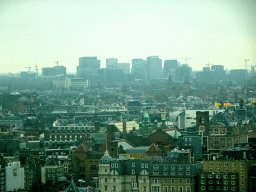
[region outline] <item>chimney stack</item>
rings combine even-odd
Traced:
[[[126,117],[123,117],[123,138],[125,138],[127,134],[126,123]]]

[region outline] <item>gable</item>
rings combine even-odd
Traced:
[[[81,144],[76,150],[75,152],[86,152],[90,151],[88,147],[83,144]]]

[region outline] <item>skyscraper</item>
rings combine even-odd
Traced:
[[[175,77],[176,81],[184,81],[185,77],[188,80],[192,79],[191,78],[192,68],[188,66],[190,65],[185,64],[182,64],[182,66],[178,67],[175,72]]]
[[[97,57],[80,57],[79,60],[79,66],[77,66],[77,76],[83,78],[88,78],[88,76],[94,74],[98,73],[98,71],[100,68],[100,60],[97,59]]]
[[[177,60],[165,60],[164,63],[163,72],[163,76],[166,78],[170,77],[169,76],[170,74],[173,78],[175,75],[175,70],[178,68],[179,64]]]
[[[118,63],[120,69],[122,69],[124,74],[130,74],[130,63]]]
[[[119,68],[118,63],[118,59],[116,58],[109,58],[107,59],[106,60],[106,68],[109,69],[115,69]]]
[[[147,61],[142,59],[133,59],[132,62],[132,68],[131,73],[133,73],[136,80],[137,79],[145,79],[146,77],[146,67]]]
[[[161,78],[162,76],[162,60],[157,56],[149,56],[151,57],[147,57],[147,80]]]

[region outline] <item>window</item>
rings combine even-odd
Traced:
[[[168,192],[168,187],[166,186],[163,187],[163,192]]]
[[[168,169],[168,166],[164,166],[164,169]]]
[[[186,175],[190,175],[190,171],[186,171]]]
[[[105,178],[105,182],[107,182],[107,178]]]
[[[179,175],[182,175],[184,173],[181,171],[179,171]]]
[[[171,175],[175,175],[175,171],[171,171]]]
[[[153,167],[154,169],[158,169],[160,167],[158,165],[154,165]]]
[[[164,179],[164,183],[167,183],[167,179]]]
[[[228,167],[228,163],[225,163],[225,167]]]
[[[229,177],[226,175],[224,175],[223,178],[226,179]]]
[[[228,173],[228,169],[225,169],[224,172]]]
[[[232,163],[232,167],[235,167],[237,165],[234,163]]]
[[[192,138],[189,138],[189,142],[192,142]]]
[[[205,187],[203,186],[202,185],[201,190],[205,190]]]
[[[224,181],[224,185],[227,185],[228,183],[228,181]]]
[[[135,170],[133,168],[132,170],[132,174],[135,174]]]
[[[144,168],[144,163],[141,163],[141,168]]]
[[[160,192],[160,186],[152,186],[151,190],[152,189],[151,191],[154,192]]]
[[[171,188],[171,192],[174,192],[175,191],[175,187],[173,185]]]
[[[114,168],[114,163],[113,164],[112,162],[111,167]]]
[[[243,163],[240,163],[240,167],[243,167]]]
[[[220,166],[220,163],[217,163],[217,166]]]
[[[177,181],[181,184],[182,183],[182,179],[180,179]]]
[[[158,178],[152,178],[152,183],[160,183],[160,179]]]
[[[201,178],[205,178],[205,175],[203,174],[201,174]]]
[[[224,191],[227,191],[228,189],[228,187],[224,187]]]
[[[232,173],[235,173],[237,171],[234,169],[232,169]]]
[[[186,169],[190,169],[190,166],[186,166]]]
[[[217,190],[221,190],[221,187],[219,186],[217,186]]]
[[[201,180],[201,184],[205,184],[205,180]]]
[[[216,178],[219,179],[220,177],[220,175],[216,175]]]
[[[209,173],[208,178],[212,178],[212,174],[210,174]]]
[[[116,186],[113,186],[113,191],[116,191]]]
[[[217,172],[220,172],[220,169],[218,167]]]
[[[232,192],[233,191],[236,191],[236,188],[235,187],[231,187]]]
[[[142,179],[144,180],[144,183],[146,183],[146,178]]]
[[[171,166],[171,169],[175,169],[175,166]]]
[[[213,169],[211,168],[210,167],[209,172],[213,172]]]
[[[186,187],[186,192],[191,192],[191,187],[189,186]]]
[[[213,163],[209,163],[209,166],[213,166]]]
[[[243,169],[240,169],[240,173],[243,173]]]
[[[144,187],[143,192],[146,192],[146,189],[148,188]]]
[[[235,179],[235,175],[232,175],[231,178],[234,179]]]
[[[158,170],[154,170],[153,173],[153,175],[159,175],[159,171]]]
[[[190,183],[190,179],[188,177],[186,180],[187,185],[188,184]]]
[[[145,168],[148,168],[148,163],[145,163]]]
[[[115,168],[118,168],[118,163],[115,163]]]
[[[213,180],[209,180],[208,182],[209,184],[213,184]]]
[[[217,184],[221,184],[221,181],[219,180],[216,181]]]
[[[105,191],[107,191],[107,186],[105,186]]]
[[[213,190],[213,187],[211,186],[210,185],[209,190]]]
[[[175,179],[172,178],[171,181],[172,185],[173,184],[175,183]]]
[[[179,169],[183,169],[183,166],[179,166]]]
[[[113,182],[116,182],[116,180],[117,179],[113,178]]]
[[[168,173],[168,171],[164,171],[164,175],[167,175]]]
[[[235,181],[231,181],[231,185],[235,185]]]
[[[178,187],[178,192],[183,192],[183,187]]]
[[[132,166],[133,167],[135,167],[135,163],[133,161]]]

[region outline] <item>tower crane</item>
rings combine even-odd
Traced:
[[[28,71],[29,73],[32,67],[30,65],[26,67],[23,68],[28,68]]]
[[[55,62],[58,67],[60,61],[54,61],[54,64]]]
[[[215,64],[210,64],[209,62],[206,64],[205,64],[208,68],[210,65],[213,66]]]
[[[35,65],[36,76],[37,75],[38,77],[38,71],[42,69],[39,69],[37,65]]]
[[[247,61],[248,63],[249,59],[244,59],[245,63],[244,64],[245,69],[247,69]]]
[[[185,60],[185,64],[188,64],[187,61],[193,58],[189,58],[185,57],[186,58],[177,58],[180,59],[184,59]]]

